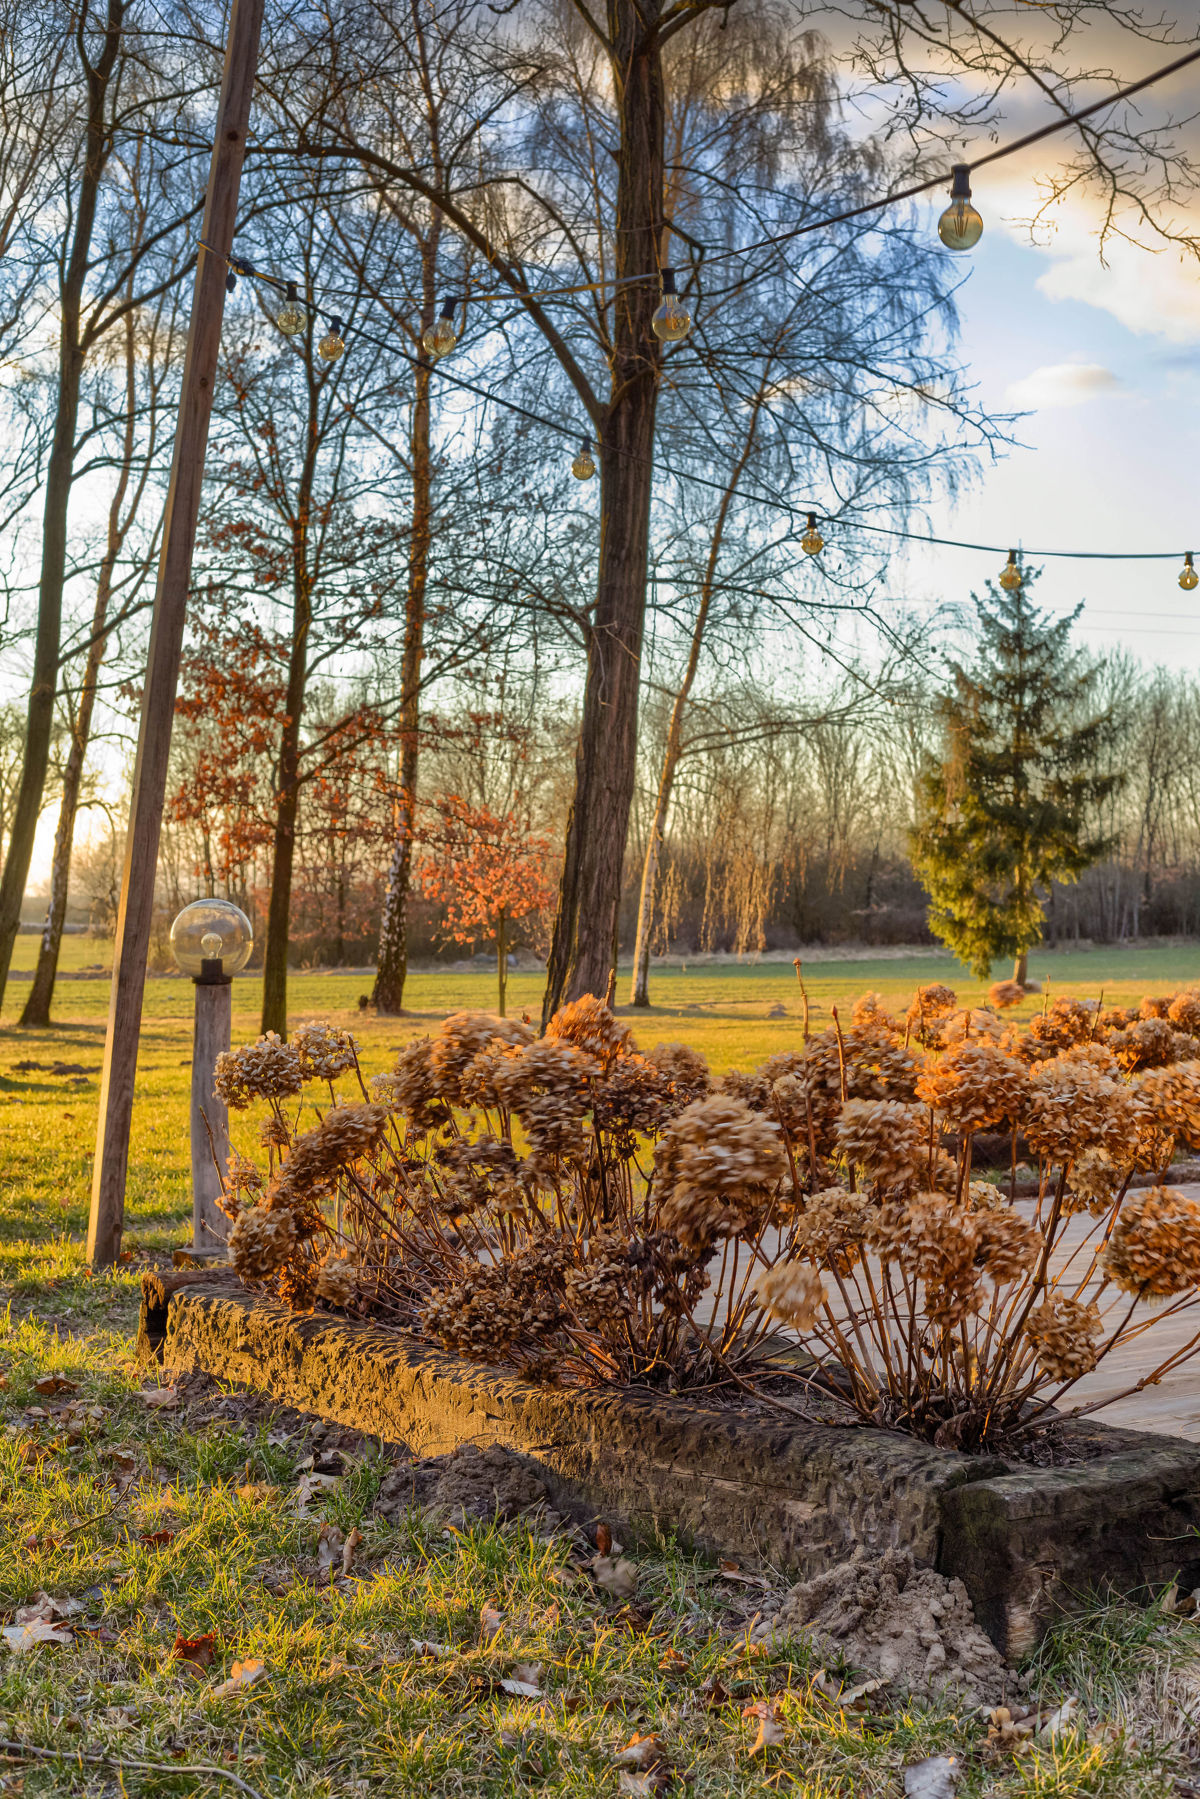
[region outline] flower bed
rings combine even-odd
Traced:
[[[659,1045],[642,1056],[624,1024],[591,998],[564,1008],[540,1040],[525,1026],[482,1014],[458,1014],[366,1085],[350,1035],[324,1026],[302,1027],[289,1045],[270,1037],[221,1059],[216,1090],[235,1108],[263,1102],[265,1167],[234,1155],[226,1186],[233,1263],[249,1286],[295,1310],[330,1309],[391,1325],[412,1338],[558,1388],[638,1387],[756,1398],[785,1414],[813,1387],[857,1417],[945,1448],[1017,1456],[1057,1421],[1077,1380],[1156,1321],[1195,1308],[1200,1267],[1200,1203],[1161,1182],[1174,1153],[1200,1141],[1200,992],[1144,1002],[1140,1016],[1061,998],[1022,1029],[990,1007],[961,1012],[949,988],[923,987],[902,1019],[866,994],[851,1018],[746,1073],[717,1080],[686,1045]],[[973,1138],[1003,1129],[1011,1145],[1009,1168],[976,1178]],[[1018,1148],[1038,1161],[1033,1205],[1016,1204]],[[1084,1245],[1064,1250],[1065,1225],[1077,1214],[1093,1220]],[[1196,1350],[1195,1336],[1140,1378],[1143,1386]]]

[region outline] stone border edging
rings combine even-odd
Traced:
[[[395,1331],[326,1314],[297,1315],[246,1292],[228,1270],[146,1275],[139,1349],[175,1373],[198,1370],[244,1384],[285,1404],[433,1456],[467,1443],[500,1444],[535,1458],[556,1507],[567,1513],[673,1530],[700,1548],[739,1559],[755,1554],[805,1578],[848,1559],[855,1549],[906,1548],[919,1563],[964,1580],[982,1627],[1010,1659],[1033,1648],[1051,1616],[1098,1590],[1124,1592],[1163,1586],[1179,1574],[1183,1588],[1200,1586],[1200,1444],[1084,1422],[1066,1428],[1102,1452],[1070,1467],[1038,1468],[942,1450],[897,1433],[790,1419],[642,1390],[549,1389],[413,1342]]]

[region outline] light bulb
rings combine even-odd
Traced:
[[[1179,586],[1186,591],[1194,590],[1200,581],[1200,577],[1193,566],[1193,552],[1185,552],[1184,565],[1178,577]]]
[[[1017,591],[1023,586],[1023,575],[1018,563],[1016,550],[1010,550],[1007,562],[999,577],[1000,586],[1011,593]]]
[[[231,268],[225,278],[225,288],[227,293],[231,294],[235,292],[237,283],[236,274]]]
[[[582,440],[581,446],[571,465],[571,472],[578,481],[589,481],[595,474],[595,463],[592,453],[592,443],[590,437],[585,435]]]
[[[334,314],[331,323],[331,328],[321,339],[318,345],[318,353],[323,360],[331,363],[337,360],[344,352],[345,346],[342,336],[342,320]]]
[[[211,931],[205,933],[201,938],[201,950],[204,958],[212,960],[220,959],[223,947],[223,940],[219,932]]]
[[[438,320],[422,335],[422,345],[427,354],[435,360],[450,353],[457,344],[458,336],[454,323],[455,300],[448,297],[443,303]]]
[[[676,293],[675,273],[672,268],[667,267],[662,269],[662,301],[652,316],[651,324],[653,332],[664,343],[674,343],[683,340],[690,330],[692,322],[691,315],[682,304]]]
[[[817,515],[813,512],[809,512],[807,516],[807,528],[801,540],[801,548],[810,556],[818,555],[824,549],[824,540],[817,527]]]
[[[307,315],[299,304],[296,283],[288,282],[286,303],[277,316],[276,321],[278,328],[286,335],[295,335],[303,331],[307,324]]]
[[[957,164],[952,171],[951,203],[938,220],[939,236],[946,247],[956,253],[970,250],[978,243],[983,231],[983,220],[971,203],[970,172],[969,165]]]

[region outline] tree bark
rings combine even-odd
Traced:
[[[497,922],[498,1011],[498,1015],[502,1018],[506,1016],[507,961],[508,957],[507,926],[507,911],[502,907],[499,912]]]
[[[105,113],[109,84],[119,55],[126,0],[109,0],[102,50],[93,63],[85,55],[83,16],[77,26],[76,43],[85,73],[88,99],[83,169],[75,201],[73,238],[60,281],[60,318],[57,398],[54,429],[46,475],[37,620],[22,771],[0,886],[0,1002],[2,1006],[48,775],[58,677],[67,550],[67,521],[73,477],[84,352],[81,334],[82,299],[90,260],[100,183],[111,145]]]
[[[121,517],[132,474],[135,440],[136,388],[135,313],[130,309],[125,322],[126,380],[126,418],[119,475],[108,513],[106,544],[98,575],[91,630],[78,700],[71,717],[71,741],[64,775],[52,863],[49,900],[32,987],[19,1021],[23,1027],[48,1027],[66,912],[74,834],[100,670],[107,648],[107,620],[115,564],[146,482],[140,482],[128,517]]]
[[[381,920],[376,975],[371,998],[380,1013],[394,1015],[401,1013],[407,970],[407,908],[410,889],[419,761],[420,698],[431,531],[432,494],[430,374],[423,364],[417,368],[411,433],[412,517],[399,718],[401,736],[398,791],[394,812],[394,844]],[[422,330],[435,319],[436,249],[424,254]]]
[[[572,798],[543,1005],[543,1025],[562,1004],[586,994],[606,997],[612,979],[626,839],[634,789],[640,667],[645,612],[656,409],[661,355],[650,321],[659,299],[655,284],[644,281],[615,290],[610,399],[604,410],[599,455],[601,485],[599,566]],[[608,37],[619,121],[613,272],[618,281],[658,269],[663,226],[665,92],[658,25],[660,5],[608,0]]]

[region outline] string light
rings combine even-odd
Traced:
[[[231,294],[235,291],[237,283],[236,275],[231,267],[225,278],[225,289],[227,293]]]
[[[435,361],[453,351],[458,341],[458,334],[454,326],[455,299],[445,298],[438,319],[422,335],[422,345],[427,354]]]
[[[652,316],[651,325],[654,333],[663,343],[675,343],[683,340],[691,329],[692,317],[677,296],[674,268],[664,267],[662,271],[662,301]]]
[[[595,463],[592,453],[592,442],[590,436],[585,435],[582,439],[580,450],[572,461],[571,470],[574,477],[581,482],[589,480],[595,475]]]
[[[1200,577],[1193,565],[1193,555],[1192,551],[1186,551],[1184,558],[1184,565],[1179,574],[1178,579],[1179,586],[1186,591],[1193,591],[1200,582]]]
[[[333,315],[330,321],[330,330],[319,340],[318,353],[323,360],[332,363],[342,356],[346,347],[342,336],[343,325],[340,317]]]
[[[971,203],[970,166],[966,164],[955,164],[952,170],[951,202],[938,220],[938,231],[943,244],[954,253],[961,253],[971,249],[978,243],[983,231],[983,220]]]
[[[1017,559],[1017,554],[1015,550],[1009,550],[1007,562],[999,577],[999,582],[1002,588],[1010,592],[1018,591],[1023,586],[1023,575]]]
[[[817,527],[817,514],[810,511],[807,515],[807,528],[801,539],[801,549],[810,556],[818,555],[824,548],[824,540]]]
[[[307,324],[307,315],[299,303],[296,283],[288,282],[286,288],[286,297],[285,304],[276,317],[276,324],[283,333],[290,336],[303,332]]]

